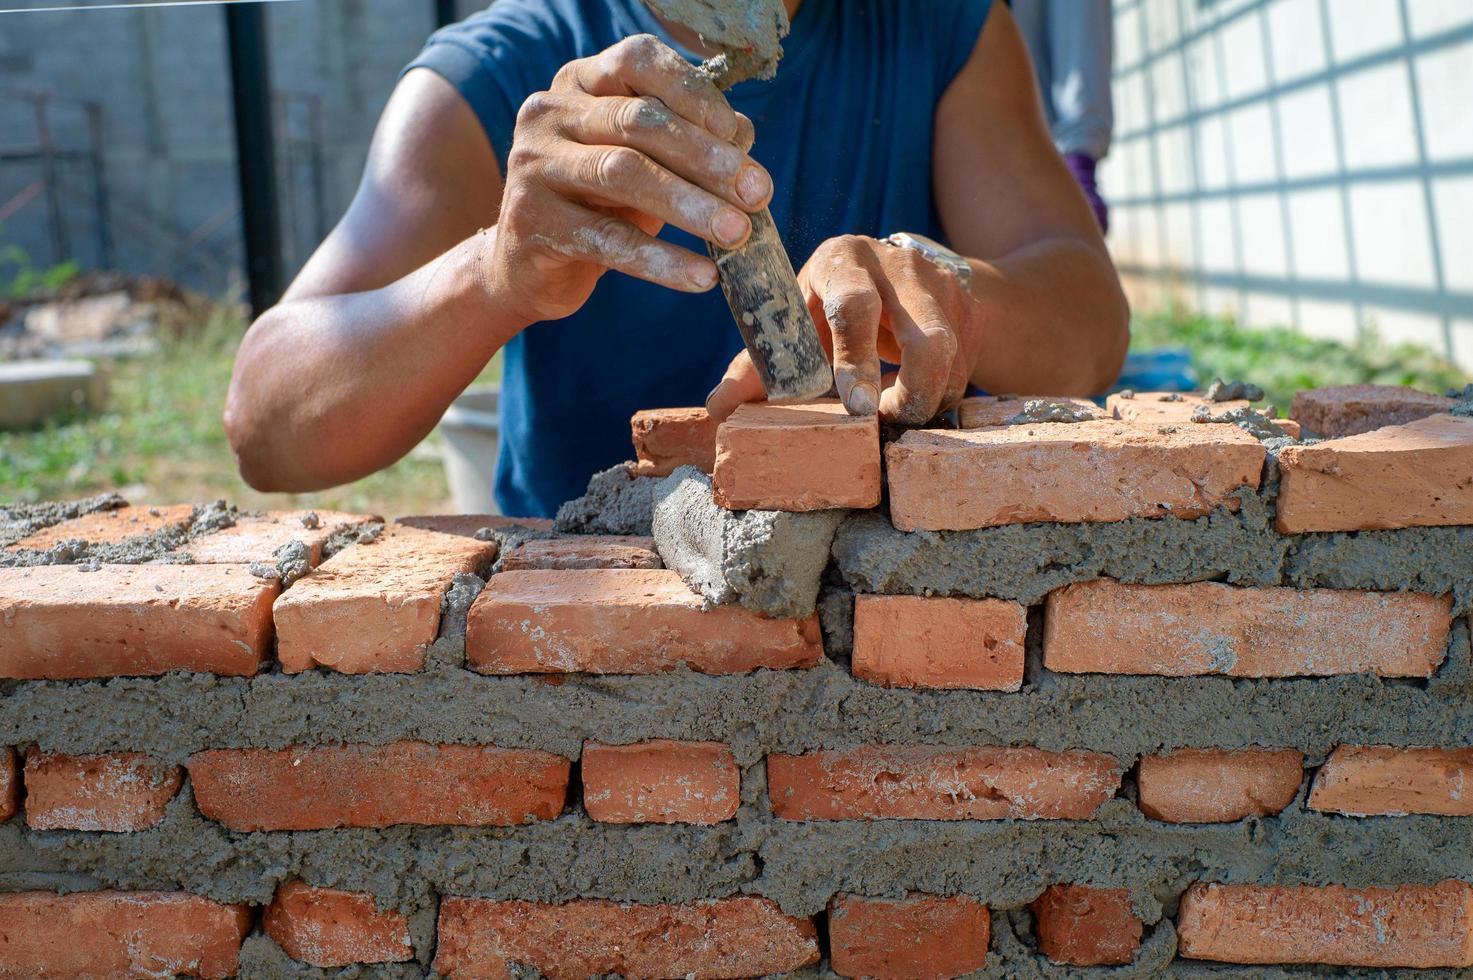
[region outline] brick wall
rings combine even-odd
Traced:
[[[671,475],[631,477],[631,493],[700,485],[708,520],[756,521],[720,503],[788,508],[793,522],[763,547],[819,549],[816,608],[777,618],[756,610],[769,556],[735,533],[676,542],[662,518],[625,536],[565,535],[545,522],[315,513],[245,514],[221,507],[127,507],[115,498],[0,514],[0,975],[292,976],[362,964],[368,976],[502,976],[526,966],[550,976],[755,976],[821,970],[844,976],[1064,975],[1081,967],[1133,964],[1134,976],[1164,976],[1211,965],[1228,975],[1263,976],[1265,963],[1458,970],[1471,968],[1473,685],[1468,623],[1473,577],[1473,418],[1443,412],[1322,442],[1256,438],[1234,425],[1111,411],[1073,424],[1030,422],[996,400],[966,405],[972,428],[887,435],[821,408],[751,408],[716,433],[691,411],[636,419],[643,457]],[[690,548],[748,567],[728,602],[709,604],[685,570]],[[810,509],[850,504],[856,486],[881,488],[882,506],[827,520]],[[853,472],[836,486],[835,452]]]

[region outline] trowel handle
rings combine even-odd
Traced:
[[[707,242],[708,251],[718,267],[720,282],[740,332],[771,401],[805,400],[823,396],[833,387],[833,375],[792,266],[768,209],[750,215],[752,230],[746,243],[733,251]]]

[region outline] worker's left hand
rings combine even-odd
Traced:
[[[981,351],[980,306],[956,276],[912,249],[895,247],[865,236],[847,235],[827,240],[814,252],[797,277],[833,363],[837,393],[851,415],[879,415],[887,422],[921,424],[953,406],[963,397]],[[745,349],[732,362],[722,380],[707,399],[707,409],[715,419],[724,419],[740,404],[765,398],[765,390]],[[900,365],[894,385],[882,390],[880,361]]]

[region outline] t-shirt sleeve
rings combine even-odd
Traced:
[[[914,8],[926,10],[938,42],[937,50],[941,53],[939,80],[941,92],[947,88],[966,64],[974,49],[993,4],[993,0],[926,0],[926,2],[913,4]]]
[[[486,10],[433,33],[419,55],[403,71],[426,67],[451,82],[477,115],[505,172],[517,114],[528,95],[547,88],[561,65],[579,56],[575,26],[558,12],[559,4],[548,0],[498,0]]]

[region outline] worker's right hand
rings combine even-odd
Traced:
[[[583,306],[602,272],[613,269],[685,292],[702,292],[717,284],[717,271],[711,259],[654,237],[666,222],[727,248],[743,244],[752,229],[747,214],[765,208],[772,194],[772,178],[748,154],[754,136],[751,121],[733,110],[713,83],[668,46],[649,34],[628,38],[594,56],[570,62],[557,73],[549,91],[532,94],[520,109],[508,158],[504,193],[490,257],[490,279],[504,300],[528,322],[565,317]]]

